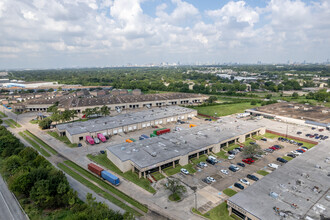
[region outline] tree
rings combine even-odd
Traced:
[[[251,105],[256,105],[257,103],[257,101],[256,100],[252,100],[251,103]]]
[[[169,195],[175,196],[176,195],[180,197],[180,195],[181,195],[187,191],[185,186],[179,184],[179,181],[176,179],[168,179],[168,181],[165,185],[165,188],[169,190],[173,194]]]
[[[50,118],[46,118],[42,120],[39,122],[39,127],[42,129],[49,129],[52,123],[52,120]]]
[[[266,97],[267,99],[271,99],[272,95],[273,94],[267,94]]]
[[[71,117],[71,111],[69,110],[64,110],[66,111],[62,112],[61,117],[61,121],[64,122],[69,121]]]
[[[217,97],[215,96],[210,96],[208,100],[206,101],[209,103],[213,103],[217,101]]]
[[[105,105],[101,107],[100,111],[101,115],[106,116],[110,115],[110,110],[108,106]]]
[[[0,125],[4,122],[2,121],[4,120],[0,119]]]
[[[295,91],[292,95],[292,96],[294,99],[298,99],[299,98],[299,94],[296,92]]]
[[[57,123],[58,122],[61,120],[61,116],[60,112],[57,111],[55,112],[50,116],[51,120]]]
[[[263,153],[261,147],[257,144],[250,144],[252,145],[245,146],[242,153],[243,155],[243,157],[247,158],[252,157],[256,154],[261,154]]]

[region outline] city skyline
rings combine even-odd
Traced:
[[[164,1],[156,0],[116,0],[112,1],[84,0],[69,1],[65,0],[33,1],[4,0],[0,4],[0,32],[2,39],[0,43],[0,69],[93,67],[122,66],[131,63],[135,65],[144,65],[150,63],[158,64],[163,62],[187,64],[244,63],[254,64],[258,62],[265,63],[285,63],[289,60],[293,62],[321,63],[327,61],[329,57],[330,41],[330,4],[327,0],[311,1],[292,0],[252,1],[226,1],[168,0]]]

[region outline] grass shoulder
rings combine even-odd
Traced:
[[[50,157],[51,156],[46,150],[41,147],[35,142],[31,139],[25,134],[23,132],[19,132],[19,135],[31,145],[39,152],[44,156],[46,157]]]
[[[209,211],[207,212],[208,213],[202,214],[197,210],[193,208],[192,211],[197,214],[209,219],[214,220],[220,220],[218,219],[225,220],[235,220],[233,217],[229,216],[229,213],[227,209],[227,203],[224,202]]]
[[[269,174],[270,173],[264,170],[259,170],[255,173],[257,173],[261,175],[265,176]]]
[[[46,143],[36,136],[29,131],[27,130],[23,132],[25,133],[25,134],[29,136],[35,141],[46,149],[50,152],[55,155],[56,153],[57,155],[57,151],[55,150]]]
[[[78,144],[74,143],[71,143],[69,139],[65,136],[59,136],[57,132],[52,131],[48,131],[47,133],[58,140],[64,143],[68,146],[72,148],[78,147]]]
[[[223,190],[223,193],[230,197],[236,194],[237,192],[231,189],[227,188],[228,189]]]

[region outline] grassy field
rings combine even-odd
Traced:
[[[284,156],[282,158],[288,161],[292,160],[293,158],[292,157]]]
[[[90,154],[86,156],[93,161],[120,175],[124,177],[126,179],[132,182],[142,188],[150,192],[151,193],[155,193],[156,191],[150,184],[150,182],[146,179],[142,178],[140,179],[137,174],[130,171],[124,173],[119,170],[117,166],[112,163],[107,157],[106,154],[102,154],[95,156]]]
[[[194,107],[198,112],[199,113],[211,116],[224,116],[233,114],[238,113],[244,112],[245,109],[254,108],[260,106],[260,104],[256,105],[251,105],[250,102],[243,102],[245,103],[240,103],[226,104],[210,106],[202,107]]]
[[[8,119],[12,124],[18,128],[22,127],[22,126],[12,119]]]
[[[71,161],[65,161],[64,163],[72,168],[76,170],[81,174],[99,185],[100,186],[115,194],[137,208],[146,213],[148,212],[148,208],[144,205],[140,203],[134,199],[130,197],[113,186],[102,180],[94,175],[88,171],[79,166]]]
[[[29,122],[32,124],[38,124],[39,122],[39,120],[36,120],[34,119]]]
[[[236,194],[237,192],[231,189],[227,188],[228,189],[223,190],[223,193],[230,197]]]
[[[46,157],[50,157],[51,156],[46,150],[41,147],[35,142],[24,134],[23,132],[19,132],[20,137],[21,136],[30,144],[38,151],[44,156]]]
[[[5,123],[11,128],[16,128],[14,124],[13,124],[8,120],[4,120]]]
[[[215,154],[220,158],[225,159],[226,159],[229,157],[225,155],[226,153],[226,152],[222,150],[219,152]]]
[[[53,137],[59,140],[64,143],[68,146],[72,148],[76,147],[79,145],[75,143],[71,143],[69,139],[65,136],[59,136],[56,132],[48,131],[47,133]]]
[[[232,144],[227,147],[229,148],[224,149],[228,151],[229,151],[234,149],[238,147],[240,147],[240,145],[236,144]]]
[[[7,115],[1,111],[0,112],[0,118],[8,117],[7,116]]]
[[[192,211],[195,213],[200,215],[206,218],[213,220],[236,220],[230,216],[229,217],[229,213],[227,209],[227,204],[224,202],[212,209],[208,212],[203,215],[197,210],[193,209]]]
[[[103,196],[104,197],[119,207],[127,211],[132,213],[137,216],[141,216],[141,214],[132,208],[128,206],[121,201],[111,195],[92,183],[83,177],[79,174],[75,172],[62,163],[58,163],[58,167],[61,168],[64,172],[68,174],[75,179],[84,185],[91,189],[96,193]]]
[[[158,172],[154,172],[156,173],[152,173],[152,176],[158,181],[166,177],[162,174]]]
[[[195,165],[196,165],[201,162],[205,162],[207,158],[207,156],[205,155],[201,155],[199,158],[195,158],[191,159],[191,162]]]
[[[258,170],[257,173],[261,175],[265,176],[269,174],[269,172],[262,170]]]
[[[163,170],[166,174],[168,176],[170,176],[180,172],[181,168],[184,168],[188,170],[190,174],[194,173],[197,171],[193,168],[194,164],[188,164],[184,166],[178,165],[177,164],[175,168],[171,167],[167,168]]]
[[[31,138],[46,149],[50,152],[55,155],[56,153],[57,155],[57,151],[55,150],[43,141],[29,131],[27,130],[25,131],[24,132],[24,133],[31,137]]]

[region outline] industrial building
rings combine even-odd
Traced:
[[[229,215],[234,214],[243,219],[249,220],[288,219],[304,219],[308,220],[325,219],[330,219],[330,154],[329,150],[330,142],[328,141],[319,144],[303,154],[287,163],[235,195],[229,198],[227,202],[229,211]]]
[[[79,114],[86,109],[89,108],[101,107],[105,105],[112,111],[119,110],[133,109],[140,108],[146,108],[166,106],[173,105],[186,105],[199,104],[205,102],[208,98],[208,96],[199,94],[187,93],[173,93],[151,94],[144,94],[136,95],[136,93],[132,93],[131,95],[108,95],[97,97],[80,95],[76,95],[75,93],[60,97],[49,97],[38,99],[29,100],[24,103],[21,103],[18,107],[14,106],[14,110],[18,112],[31,111],[46,111],[48,108],[58,102],[58,108],[60,111],[69,110],[76,110]]]
[[[249,109],[244,111],[256,116],[261,116],[274,119],[280,120],[286,122],[298,124],[324,127],[328,129],[330,128],[330,108],[319,106],[314,106],[302,104],[294,103],[280,102],[282,103],[277,103],[269,105],[258,107],[255,109]]]
[[[245,142],[245,139],[254,135],[260,135],[265,133],[265,127],[261,127],[251,122],[238,122],[228,117],[210,124],[193,127],[186,130],[177,131],[159,136],[131,143],[125,143],[113,146],[107,147],[107,156],[123,173],[131,170],[138,173],[140,178],[145,177],[150,173],[163,170],[168,167],[174,167],[178,164],[183,166],[188,164],[189,159],[212,152],[214,153],[218,153],[222,147],[228,146],[230,144],[239,142],[241,143]]]
[[[85,137],[88,136],[96,137],[99,132],[105,136],[114,135],[119,133],[128,132],[141,129],[155,125],[162,125],[184,119],[191,118],[197,116],[197,111],[193,109],[185,108],[177,106],[169,106],[160,108],[150,109],[142,111],[124,114],[120,114],[112,117],[103,117],[82,122],[76,122],[57,125],[56,128],[58,133],[63,136],[67,136],[69,140],[73,143],[77,143],[85,140]]]

